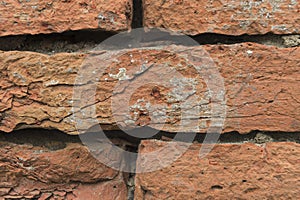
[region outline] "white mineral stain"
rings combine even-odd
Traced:
[[[105,20],[106,18],[104,15],[100,13],[97,17],[97,18],[101,20]]]
[[[247,50],[246,52],[248,56],[252,56],[253,52],[252,50]]]
[[[286,31],[287,29],[286,25],[282,24],[280,25],[273,25],[271,29],[274,30],[282,31]]]
[[[46,87],[56,85],[60,82],[56,80],[52,80],[50,81],[45,83],[45,85]]]
[[[24,83],[27,81],[23,76],[16,72],[14,72],[13,75],[13,77],[15,77],[21,80],[23,84]]]
[[[126,68],[120,68],[118,74],[110,74],[109,72],[109,76],[112,78],[120,80],[128,80],[130,79],[129,76],[126,75],[126,70],[127,72]]]

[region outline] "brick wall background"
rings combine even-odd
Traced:
[[[0,199],[177,199],[300,199],[300,175],[300,88],[300,5],[298,1],[282,0],[278,1],[246,0],[232,1],[226,0],[69,0],[2,0],[0,6]],[[127,163],[124,155],[113,151],[112,144],[100,139],[95,141],[114,162],[116,169],[106,165],[91,155],[91,150],[82,143],[74,118],[74,86],[84,62],[89,61],[90,56],[112,54],[123,53],[116,61],[106,66],[106,60],[92,60],[89,64],[101,64],[105,70],[96,82],[100,85],[95,89],[95,116],[112,142],[124,150],[136,152],[138,156],[132,163]],[[175,48],[184,52],[207,52],[224,80],[226,111],[222,134],[210,153],[203,158],[198,156],[213,115],[209,113],[213,103],[203,88],[206,84],[187,61],[172,53]],[[150,62],[144,66],[149,68],[148,78],[157,81],[161,71],[149,63],[164,64],[180,72],[184,78],[198,80],[193,86],[196,92],[182,100],[199,96],[205,100],[200,105],[192,104],[180,109],[176,107],[178,102],[168,99],[169,89],[151,83],[138,88],[132,95],[125,92],[113,93],[119,81],[110,74],[117,75],[123,69],[138,80],[142,75],[130,74],[130,70],[143,64],[145,58]],[[193,46],[168,45],[163,49],[138,49],[118,50],[101,49],[95,55],[90,52],[102,42],[114,35],[140,27],[161,28],[190,36],[198,44]],[[116,125],[120,123],[126,128],[132,127],[124,120],[119,121],[115,118],[112,105],[113,98],[129,99],[129,104],[136,109],[127,118],[135,117],[132,124],[149,129],[137,129],[138,134],[157,129],[162,132],[150,138],[134,138],[126,136]],[[171,141],[178,131],[189,132],[196,123],[199,129],[193,143],[176,161],[158,170],[152,171],[155,164],[175,156],[186,143]],[[168,104],[168,120],[164,121],[158,117],[152,117],[137,105],[140,99],[150,102],[150,106]],[[201,107],[196,119],[189,115],[185,120],[195,122],[181,126],[181,113],[197,106]],[[151,171],[146,173],[125,172],[117,169],[142,169]],[[123,100],[116,104],[120,116],[125,115],[122,110]],[[115,47],[126,42],[126,36],[115,42]],[[173,147],[165,152],[159,149],[167,144]],[[181,94],[189,93],[192,88],[182,88]],[[156,152],[153,156],[143,157],[145,153]],[[78,85],[83,88],[90,83],[86,82]],[[130,83],[122,82],[126,87],[130,89]],[[90,96],[89,90],[82,96]]]

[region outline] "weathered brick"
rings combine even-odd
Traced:
[[[204,80],[203,76],[184,58],[171,52],[176,49],[191,53],[206,50],[215,63],[220,75],[224,78],[226,109],[226,117],[223,132],[237,131],[241,133],[247,133],[254,130],[295,132],[300,130],[300,109],[299,102],[300,96],[299,83],[300,51],[299,47],[283,49],[250,43],[231,45],[212,45],[193,47],[170,46],[163,50],[146,49],[142,52],[136,49],[127,51],[120,56],[114,59],[110,66],[102,66],[93,73],[93,65],[103,64],[103,60],[98,60],[95,53],[91,60],[87,54],[69,53],[54,54],[50,56],[31,52],[0,52],[0,130],[7,132],[17,129],[29,127],[55,128],[70,134],[78,134],[72,113],[72,102],[78,98],[72,99],[74,83],[82,63],[85,59],[85,72],[90,71],[90,76],[97,75],[97,89],[95,95],[96,104],[89,95],[93,95],[90,90],[86,90],[90,85],[88,79],[78,83],[84,92],[82,94],[87,104],[95,105],[96,111],[95,116],[104,127],[109,130],[116,129],[116,116],[126,117],[119,120],[120,125],[127,128],[146,125],[161,130],[173,132],[182,131],[206,132],[212,118],[210,90]],[[174,69],[182,76],[182,80],[196,80],[188,87],[182,86],[181,90],[176,89],[176,84],[169,89],[159,85],[159,81],[164,79],[171,83],[172,77],[168,77],[164,69]],[[125,88],[124,92],[113,92],[119,81],[126,89],[129,84],[136,84],[135,80],[142,84],[131,95]],[[143,114],[157,105],[161,105],[166,110],[167,118],[156,116],[154,111],[152,116]],[[181,113],[185,110],[194,109],[199,108],[195,116],[185,116],[185,120],[191,123],[181,126]],[[134,82],[118,80],[117,74],[121,74],[122,68],[127,70],[127,77],[135,77]],[[112,97],[123,99],[115,104],[116,112],[112,115]],[[136,74],[133,68],[144,66],[147,71]],[[190,102],[180,109],[181,104],[196,95],[197,100]],[[128,114],[124,104],[126,99],[130,100],[128,106],[132,108]],[[139,107],[142,102],[148,102],[149,108],[143,109]],[[99,73],[102,67],[106,67],[102,77]],[[78,116],[84,123],[87,116]],[[195,93],[185,96],[191,92],[191,87],[195,88]],[[204,67],[207,54],[203,55]],[[75,107],[73,111],[77,112],[79,108]],[[164,64],[162,68],[158,63]],[[152,83],[147,84],[150,79]]]
[[[120,0],[122,1],[104,0],[73,1],[65,0],[61,1],[37,0],[30,0],[32,1],[22,0],[18,1],[12,0],[5,0],[0,3],[0,36],[24,34],[33,34],[46,33],[61,32],[70,30],[91,29],[102,29],[106,31],[120,31],[129,29],[131,24],[131,11],[132,9],[131,0]]]
[[[81,144],[77,143],[64,143],[60,141],[49,143],[48,148],[42,145],[18,144],[1,141],[0,154],[0,199],[37,199],[72,199],[76,200],[85,199],[114,199],[125,200],[127,197],[127,189],[122,174],[104,165],[92,156],[87,148]],[[48,141],[41,141],[46,144]],[[60,148],[53,150],[54,147]],[[120,157],[115,160],[121,160]]]
[[[300,149],[300,145],[296,143],[278,143],[274,142],[259,146],[251,143],[237,144],[216,144],[210,153],[203,158],[199,159],[199,151],[202,144],[192,144],[188,150],[173,163],[162,169],[146,173],[139,173],[136,175],[135,196],[135,200],[144,199],[146,200],[151,199],[300,199],[299,189],[300,185],[300,161],[299,157]],[[137,163],[137,168],[149,170],[157,165],[160,160],[162,164],[167,159],[174,157],[177,152],[175,148],[180,152],[180,146],[186,144],[180,143],[173,143],[151,140],[141,142],[139,150],[139,155]],[[172,148],[163,148],[166,144],[171,144]],[[159,151],[162,147],[164,154]],[[150,152],[156,152],[151,155]]]
[[[251,34],[263,34],[271,32],[278,34],[283,34],[300,33],[300,17],[299,13],[300,5],[297,1],[284,0],[278,1],[266,1],[256,0],[250,1],[242,0],[238,1],[226,0],[200,0],[144,0],[144,24],[148,27],[161,27],[169,30],[181,32],[192,35],[204,33],[216,33],[232,35]]]

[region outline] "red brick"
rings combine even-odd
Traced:
[[[61,32],[70,30],[91,29],[102,29],[106,31],[120,31],[129,29],[131,24],[131,12],[132,8],[131,4],[131,0],[123,0],[119,1],[107,0],[84,0],[76,1],[66,0],[60,1],[22,0],[18,1],[12,0],[5,0],[0,3],[0,36],[24,34],[33,34],[46,33]]]
[[[131,99],[128,106],[135,107],[139,102],[139,98],[149,102],[151,108],[158,104],[166,107],[169,116],[166,121],[158,117],[148,117],[142,115],[134,119],[134,110],[127,114],[124,110],[124,101],[118,101],[114,108],[118,108],[114,114],[127,117],[134,120],[129,122],[120,118],[120,125],[126,128],[138,127],[147,125],[163,131],[176,132],[181,129],[181,110],[175,108],[187,100],[184,96],[176,102],[169,102],[170,89],[165,89],[157,84],[145,84],[145,79],[158,81],[158,72],[162,79],[169,79],[166,74],[161,73],[158,63],[167,63],[168,67],[175,67],[184,78],[192,78],[197,81],[194,85],[197,97],[202,99],[201,107],[196,116],[200,119],[186,117],[191,123],[183,127],[182,131],[189,131],[206,132],[211,122],[210,105],[210,98],[207,94],[207,86],[203,78],[188,61],[171,52],[176,49],[180,49],[184,52],[194,52],[206,50],[214,62],[219,73],[224,79],[226,103],[226,117],[223,132],[237,131],[241,133],[247,133],[253,130],[294,132],[300,130],[300,108],[298,99],[300,99],[299,81],[300,51],[299,47],[283,49],[251,43],[230,45],[211,45],[195,47],[186,47],[174,46],[166,47],[166,51],[158,50],[144,50],[142,60],[140,50],[131,50],[117,58],[118,62],[106,67],[106,73],[101,77],[95,97],[100,102],[96,104],[97,119],[108,130],[116,130],[116,122],[112,112],[112,100],[111,96],[116,85],[120,81],[107,74],[117,74],[122,67],[128,72],[135,67],[140,67],[146,58],[148,62],[147,67],[156,62],[148,71],[136,77],[145,86],[138,88],[130,97],[128,92],[115,94],[114,98]],[[0,52],[0,109],[1,117],[0,130],[8,132],[18,128],[34,127],[55,128],[70,134],[78,134],[75,123],[72,119],[72,105],[73,85],[82,64],[87,55],[76,53],[71,54],[65,53],[50,56],[29,52]],[[186,105],[191,108],[199,104],[197,100]],[[85,122],[85,116],[76,116]],[[181,89],[188,93],[190,88]],[[123,82],[124,87],[131,82]],[[154,89],[160,91],[154,95]],[[102,61],[90,62],[96,64]],[[126,75],[131,76],[132,71]],[[94,102],[90,102],[92,106]]]
[[[216,33],[232,35],[251,34],[263,34],[271,32],[278,34],[283,34],[300,33],[300,17],[299,13],[300,5],[297,1],[284,0],[280,1],[264,1],[258,0],[248,1],[240,0],[242,1],[220,0],[222,1],[210,0],[144,0],[144,24],[148,27],[161,27],[169,30],[181,32],[186,34],[193,35],[204,33]]]
[[[62,145],[60,149],[52,150],[43,146],[34,146],[27,144],[16,144],[5,142],[1,142],[0,157],[0,199],[31,198],[50,199],[74,199],[78,200],[87,198],[90,199],[126,199],[127,195],[126,185],[121,173],[110,168],[101,163],[92,156],[87,148],[81,144],[77,143],[67,143],[65,147]],[[51,148],[56,146],[52,143]]]
[[[248,143],[242,144],[216,144],[211,152],[206,157],[199,159],[200,144],[193,144],[178,160],[162,169],[147,173],[140,173],[136,175],[135,196],[135,200],[144,199],[146,200],[151,199],[299,199],[300,195],[299,191],[300,185],[300,145],[296,143],[277,143],[273,142],[260,146]],[[143,141],[140,146],[137,167],[141,167],[145,170],[150,170],[159,161],[163,162],[175,155],[176,150],[164,148],[164,155],[160,151],[150,156],[150,152],[158,151],[160,147],[170,143],[151,140],[153,141]],[[177,150],[184,143],[177,144]],[[173,141],[173,147],[176,147]]]

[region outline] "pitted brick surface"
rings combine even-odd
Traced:
[[[132,10],[131,0],[122,0],[118,1],[108,0],[83,0],[79,1],[67,0],[29,0],[31,1],[23,0],[18,1],[12,0],[5,0],[0,3],[0,36],[27,34],[54,33],[72,30],[89,29],[102,29],[105,31],[121,31],[129,29],[131,25]]]
[[[267,143],[261,146],[249,143],[241,144],[216,144],[210,153],[203,158],[199,159],[200,144],[192,144],[188,150],[174,162],[164,168],[148,173],[138,173],[136,176],[136,181],[135,200],[143,199],[147,200],[152,199],[298,199],[300,196],[299,192],[300,182],[300,173],[299,160],[300,145],[295,143],[284,143]],[[172,148],[165,150],[163,155],[159,150],[169,143],[166,142],[149,140],[141,143],[139,150],[139,157],[136,166],[148,171],[160,158],[162,161],[174,157],[176,151]],[[157,152],[153,156],[149,156],[151,152]],[[180,143],[176,145],[179,150],[180,145],[185,145]]]
[[[5,142],[1,142],[0,173],[0,199],[65,199],[72,199],[76,200],[87,199],[117,199],[122,200],[126,199],[127,194],[126,185],[121,173],[110,168],[101,163],[91,155],[86,147],[78,143],[67,143],[65,147],[55,150],[40,146],[33,146],[29,144],[16,144]],[[49,145],[55,148],[55,142]]]
[[[283,0],[279,1],[273,0],[255,0],[251,1],[241,0],[236,1],[228,0],[154,0],[144,0],[144,25],[147,27],[160,27],[169,30],[176,31],[191,35],[195,35],[203,33],[216,33],[229,35],[256,34],[265,34],[270,32],[278,34],[283,34],[300,33],[300,17],[299,13],[300,5],[298,1]]]
[[[98,65],[103,61],[90,57],[86,54],[73,54],[63,53],[50,56],[28,52],[0,52],[0,97],[1,95],[0,106],[1,117],[0,130],[8,132],[18,128],[32,127],[55,128],[70,134],[78,134],[72,112],[84,111],[82,115],[77,115],[85,124],[89,110],[85,109],[85,105],[95,106],[95,116],[105,129],[111,130],[116,129],[116,116],[122,116],[118,122],[121,126],[128,128],[147,126],[168,132],[187,131],[206,132],[211,120],[211,102],[208,88],[202,75],[184,58],[180,57],[172,52],[175,48],[187,52],[207,51],[203,58],[209,55],[223,79],[225,88],[226,116],[223,132],[236,131],[244,134],[254,130],[295,132],[300,130],[299,101],[300,95],[299,84],[300,48],[282,49],[250,43],[232,45],[209,45],[201,47],[189,47],[171,46],[164,50],[143,50],[143,59],[139,50],[129,50],[114,58],[110,66],[102,66],[93,73],[91,66]],[[89,78],[78,84],[83,92],[80,99],[85,101],[81,108],[72,108],[74,101],[80,100],[73,98],[73,87],[83,61],[85,61],[85,68],[84,73],[88,72],[96,77],[97,87],[95,94],[91,90],[85,90],[90,87]],[[183,109],[189,109],[198,110],[193,116],[185,115],[183,119],[191,123],[181,127],[181,110],[177,108],[184,105]],[[174,69],[182,77],[174,79],[164,70]],[[159,85],[159,80],[167,80],[171,85],[169,89]],[[137,83],[141,84],[131,95],[128,87]],[[156,109],[158,105],[167,113],[164,119]],[[121,83],[125,92],[115,92],[117,83]],[[115,102],[112,114],[112,97],[124,100]],[[136,73],[143,66],[144,73]],[[103,76],[97,74],[104,68]],[[193,101],[188,101],[192,96],[197,98]],[[128,106],[124,104],[128,98]],[[95,95],[95,99],[88,97]],[[124,108],[129,107],[129,111]]]

